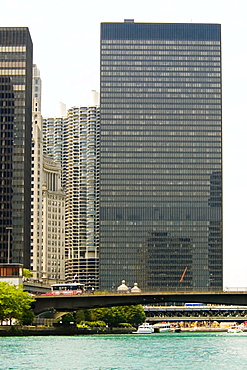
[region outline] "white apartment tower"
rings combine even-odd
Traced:
[[[85,107],[72,107],[67,112],[67,117],[53,118],[48,118],[44,119],[46,140],[44,144],[46,148],[46,153],[52,154],[53,158],[57,160],[59,152],[62,168],[62,184],[65,190],[66,195],[65,208],[65,244],[66,250],[65,277],[67,282],[73,282],[77,281],[84,284],[89,289],[93,287],[97,290],[99,281],[98,268],[99,228],[99,192],[98,188],[99,180],[99,140],[100,110],[99,105]],[[97,95],[96,92],[93,92],[95,104]]]
[[[56,161],[62,163],[63,143],[63,135],[64,123],[66,119],[66,117],[58,117],[56,118],[43,118],[43,129],[44,149],[44,153],[48,155]]]
[[[94,288],[98,289],[98,274],[99,220],[99,195],[98,191],[99,175],[99,135],[100,113],[99,106],[93,106],[91,107],[72,107],[68,112],[64,133],[64,154],[66,193],[66,209],[65,213],[66,221],[66,246],[68,253],[65,266],[66,281],[71,282],[75,280],[85,284],[87,289]]]

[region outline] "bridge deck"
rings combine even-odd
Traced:
[[[144,310],[148,321],[152,322],[167,321],[239,321],[237,320],[243,321],[247,320],[247,306],[220,306],[210,305],[208,306],[204,305],[194,307],[186,306],[144,306]]]
[[[81,309],[89,308],[106,307],[126,305],[135,305],[139,304],[144,305],[148,305],[171,303],[198,302],[208,304],[240,305],[247,305],[247,292],[193,292],[189,293],[177,292],[164,292],[160,293],[147,293],[127,294],[111,293],[102,295],[94,294],[89,295],[85,294],[78,296],[37,296],[33,306],[35,314],[38,314],[45,311],[55,310],[58,311],[75,311]]]

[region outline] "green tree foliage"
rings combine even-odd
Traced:
[[[120,324],[118,323],[126,322],[126,318],[123,307],[119,306],[121,307],[114,307],[97,309],[96,313],[97,317],[97,321],[98,320],[104,321],[109,327],[116,327]]]
[[[120,306],[107,308],[89,309],[85,310],[81,310],[76,313],[76,322],[79,323],[87,321],[102,321],[106,323],[110,327],[117,327],[121,323],[128,323],[133,326],[137,326],[143,323],[146,318],[143,307],[140,305],[135,306]]]
[[[73,314],[71,313],[69,313],[62,316],[62,323],[67,323],[74,322],[74,319],[75,321]]]
[[[22,287],[9,284],[5,282],[0,282],[0,321],[10,321],[11,324],[13,319],[17,320],[19,324],[26,322],[30,323],[30,321],[34,316],[31,309],[31,303],[35,300],[26,292],[24,292]]]
[[[88,328],[89,327],[93,328],[98,327],[102,327],[100,328],[106,327],[106,323],[103,321],[82,321],[79,323],[80,327]]]
[[[82,321],[92,321],[93,319],[92,320],[93,315],[91,311],[94,311],[91,309],[92,310],[88,309],[83,309],[85,310],[80,310],[76,312],[75,317],[76,322],[79,323]]]
[[[126,321],[136,327],[140,325],[146,320],[146,316],[143,307],[140,305],[129,306],[125,307]]]
[[[35,315],[32,309],[29,309],[24,311],[21,318],[20,323],[24,325],[30,325],[32,324],[35,317]]]
[[[33,274],[29,269],[23,268],[23,272],[22,272],[24,277],[28,278],[32,278],[33,276]]]

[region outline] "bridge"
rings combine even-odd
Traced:
[[[164,306],[151,306],[147,305],[149,306],[144,306],[144,310],[148,321],[152,323],[163,321],[173,322],[184,321],[189,321],[193,322],[198,321],[225,321],[223,322],[231,321],[237,322],[247,321],[247,306],[233,306],[211,305],[197,305]]]
[[[173,292],[151,293],[143,293],[125,294],[113,293],[98,295],[100,294],[85,294],[73,296],[67,296],[63,295],[55,296],[39,296],[35,297],[36,301],[31,305],[36,315],[46,311],[57,311],[64,312],[75,311],[83,309],[130,305],[135,305],[139,304],[144,305],[148,305],[182,303],[188,302],[195,303],[215,304],[247,306],[247,292],[227,292],[222,291],[218,292]]]

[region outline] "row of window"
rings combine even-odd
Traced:
[[[48,247],[48,252],[57,253],[59,253],[60,255],[61,249],[60,248]],[[58,263],[59,264],[60,264],[59,260]]]
[[[156,40],[152,39],[140,39],[142,40],[134,39],[120,39],[122,40],[114,39],[102,39],[102,46],[105,45],[110,45],[110,49],[111,48],[115,47],[112,45],[117,45],[121,47],[122,49],[123,45],[137,45],[139,44],[141,47],[147,45],[150,47],[149,45],[160,45],[161,48],[164,48],[164,45],[173,45],[176,49],[179,45],[183,45],[185,48],[188,44],[188,48],[192,48],[192,45],[200,47],[205,47],[210,46],[210,48],[213,46],[219,46],[220,48],[220,41],[214,40],[213,41],[207,40],[198,41],[196,40],[179,40],[173,41],[175,40],[160,39]]]
[[[207,95],[210,98],[215,97],[219,99],[220,93],[221,95],[221,90],[217,88],[207,88],[207,86],[199,88],[195,86],[181,87],[179,84],[180,88],[176,88],[174,85],[172,88],[168,87],[164,89],[159,90],[158,88],[154,89],[151,94],[147,94],[147,92],[143,89],[137,94],[135,90],[131,89],[131,93],[126,93],[122,96],[122,91],[112,89],[107,92],[107,90],[102,92],[102,98],[107,102],[107,98],[114,102],[117,99],[126,99],[130,98],[138,103],[142,99],[148,98],[151,103],[153,100],[153,103],[157,102],[157,99],[163,99],[172,98],[175,100],[180,100],[185,97],[189,97],[191,98],[194,94],[198,93],[198,100],[203,97],[204,101]],[[116,94],[119,92],[121,94]],[[104,108],[103,106],[102,112]]]
[[[197,114],[205,116],[206,115],[214,115],[218,114],[221,118],[221,110],[218,105],[213,106],[210,108],[206,108],[206,105],[201,107],[204,109],[200,109],[201,104],[195,104],[191,107],[185,104],[181,104],[177,106],[173,103],[164,106],[163,104],[156,105],[149,102],[149,104],[142,104],[133,102],[133,104],[105,104],[105,110],[106,111],[102,112],[104,118],[104,112],[111,113],[124,113],[122,112],[130,113],[137,112],[135,113],[163,114],[170,114],[174,115],[179,114],[186,114],[195,115]],[[139,115],[135,119],[139,121]]]
[[[26,71],[23,69],[0,69],[0,76],[12,76],[16,75],[20,76],[20,75],[24,76],[26,75]]]
[[[219,170],[220,164],[219,158],[214,164],[206,163],[195,168],[195,164],[186,165],[186,163],[182,166],[176,163],[170,163],[169,168],[167,163],[163,165],[163,169],[160,165],[158,169],[148,168],[147,167],[147,171],[143,170],[142,171],[136,170],[136,163],[132,166],[128,163],[118,171],[119,167],[119,164],[113,164],[113,163],[102,165],[103,170],[101,182],[107,181],[111,183],[125,181],[129,178],[131,179],[135,179],[136,182],[141,181],[150,178],[150,182],[155,181],[164,181],[164,176],[170,175],[173,179],[173,173],[175,176],[178,172],[181,173],[186,172],[192,176],[195,174],[195,170],[199,175],[204,176],[211,175],[212,170]],[[110,169],[114,167],[114,171]]]
[[[48,200],[48,205],[56,206],[60,207],[60,206],[64,207],[64,202],[60,202]],[[52,198],[59,199],[56,195],[50,195],[51,200]]]
[[[0,52],[5,53],[14,53],[18,52],[18,53],[22,52],[22,53],[26,52],[26,46],[0,46]]]
[[[164,44],[160,45],[154,44],[156,45],[148,45],[144,43],[137,45],[123,45],[124,44],[116,45],[105,45],[103,41],[101,51],[102,54],[107,54],[112,53],[117,54],[122,53],[126,53],[130,52],[132,54],[133,52],[138,53],[142,55],[149,54],[147,53],[158,55],[171,55],[169,54],[176,55],[180,54],[191,55],[220,55],[221,50],[219,46],[186,45],[188,46],[174,44],[176,45],[163,46]]]
[[[156,120],[160,121],[165,120],[171,120],[172,116],[173,118],[175,113],[174,111],[172,115],[172,111],[168,116],[168,114],[164,115],[164,111],[163,114],[152,114],[152,112],[149,113],[149,115],[143,115],[143,111],[142,109],[138,109],[134,110],[133,108],[133,112],[128,111],[127,109],[126,114],[114,114],[117,112],[107,112],[108,114],[105,113],[103,118],[106,120],[118,119],[123,121],[132,119],[138,115],[138,120],[152,120],[150,121]],[[198,115],[186,114],[182,111],[181,113],[176,113],[175,119],[177,122],[179,115],[181,120],[182,120],[186,119],[187,121],[192,120],[190,121],[202,120],[202,116]],[[205,116],[203,116],[203,121],[207,120],[211,121],[220,122],[221,117],[218,115],[213,114],[209,114]],[[117,131],[116,131],[116,135],[123,135]],[[106,133],[101,131],[101,135],[106,135]]]
[[[123,76],[128,76],[128,82],[134,77],[136,78],[138,76],[142,78],[146,77],[145,81],[151,81],[151,79],[155,77],[160,80],[165,76],[171,76],[171,73],[180,72],[189,72],[197,71],[201,72],[208,73],[220,72],[220,67],[219,63],[215,63],[208,66],[203,67],[203,66],[192,69],[189,64],[182,63],[178,63],[175,65],[171,61],[170,66],[166,65],[161,69],[153,67],[149,70],[145,68],[141,69],[139,67],[135,69],[133,68],[129,68],[126,64],[126,68],[121,68],[121,70],[113,70],[113,68],[108,69],[111,73],[107,72],[106,66],[101,72],[102,82],[107,78],[104,76],[111,76],[113,81],[114,76],[122,77],[121,81],[125,81],[124,80]],[[107,65],[111,66],[111,62]]]
[[[132,93],[132,100],[134,96],[136,100],[143,99],[142,94],[150,93],[154,94],[159,93],[157,96],[158,100],[162,98],[161,94],[162,92],[165,98],[168,87],[169,88],[174,88],[178,87],[184,89],[184,82],[183,84],[179,78],[179,80],[171,78],[172,79],[168,79],[168,82],[163,81],[155,82],[148,84],[143,83],[143,84],[132,82],[124,84],[119,84],[118,88],[115,83],[109,82],[105,83],[103,87],[104,91],[104,94],[108,92],[114,95],[114,97],[116,93],[120,93],[115,98],[120,99],[126,98],[126,93]],[[206,83],[204,83],[203,79],[195,78],[195,83],[190,84],[191,80],[192,79],[188,80],[190,85],[194,88],[198,85],[199,80],[201,87],[218,87],[220,80],[215,78],[213,83],[208,83],[208,79],[205,79]],[[205,99],[205,95],[202,91],[200,96],[196,95],[195,97],[197,101],[201,98]],[[191,95],[187,90],[185,95],[179,97],[191,98]],[[210,94],[208,98],[213,98]],[[187,80],[184,81],[187,83]],[[151,99],[154,100],[154,98]]]
[[[208,68],[215,69],[212,67],[220,67],[220,59],[215,57],[213,58],[197,58],[197,64],[194,58],[181,57],[165,59],[165,60],[160,57],[153,56],[152,58],[148,57],[146,63],[143,62],[144,57],[143,59],[140,55],[140,61],[138,60],[139,56],[134,55],[134,62],[130,57],[120,56],[110,56],[112,57],[105,56],[102,58],[101,65],[103,70],[106,70],[107,66],[111,67],[116,66],[120,70],[129,69],[130,75],[134,70],[147,71],[166,71],[167,67],[171,66],[171,70],[175,71],[179,66],[183,66],[182,71],[187,71],[191,72],[196,71],[202,71],[206,72]]]
[[[173,137],[189,137],[198,136],[198,139],[203,138],[205,142],[208,141],[207,138],[212,136],[221,138],[221,131],[219,130],[215,131],[215,132],[203,126],[193,126],[188,134],[182,127],[179,131],[170,131],[173,127],[167,127],[163,128],[159,126],[157,130],[150,130],[150,126],[147,127],[140,131],[130,130],[126,131],[122,130],[115,131],[113,127],[109,129],[102,132],[102,136],[106,135],[106,136],[110,135],[113,141],[113,137],[118,141],[121,146],[126,140],[126,135],[130,139],[137,136],[140,138],[139,142],[143,138],[145,142],[144,136],[148,136],[151,137],[158,142],[158,136],[159,134],[162,138],[165,134],[166,138],[166,142],[164,143],[164,147],[167,146],[174,141]],[[156,150],[154,149],[150,152],[155,152]],[[145,146],[145,148],[146,149],[149,147]],[[122,136],[119,139],[118,136]]]

